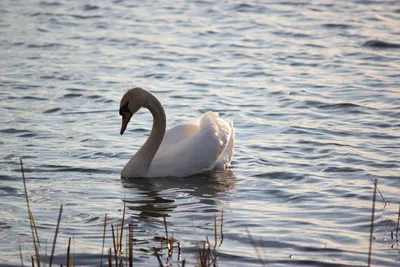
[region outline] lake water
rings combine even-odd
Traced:
[[[134,263],[138,266],[158,266],[158,261],[152,250],[161,245],[156,236],[165,236],[163,217],[167,219],[168,229],[182,245],[182,256],[189,267],[197,263],[198,249],[207,238],[214,244],[214,213],[219,223],[223,209],[223,243],[215,252],[220,266],[308,266],[367,266],[373,187],[372,179],[378,179],[378,187],[389,205],[385,206],[381,196],[377,194],[372,260],[373,266],[400,266],[400,246],[391,237],[391,231],[395,231],[400,200],[400,9],[398,1],[150,1],[22,1],[2,0],[0,7],[0,266],[20,266],[18,245],[21,245],[25,265],[29,265],[33,249],[19,162],[23,157],[30,203],[42,242],[42,251],[50,251],[60,205],[64,206],[54,263],[66,265],[67,238],[72,237],[77,266],[99,265],[101,253],[104,213],[115,226],[121,220],[124,200],[127,208],[125,222],[134,224]],[[168,127],[197,119],[206,111],[217,111],[223,117],[234,121],[236,129],[235,155],[232,169],[224,172],[185,178],[169,178],[120,180],[120,170],[146,139],[153,123],[150,113],[143,110],[134,116],[126,133],[120,137],[119,101],[125,90],[139,85],[153,92],[163,104],[167,113]],[[108,227],[106,249],[112,246],[111,232]],[[177,267],[179,262],[174,254],[172,264]]]

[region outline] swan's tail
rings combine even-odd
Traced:
[[[230,121],[228,121],[231,131],[231,133],[229,141],[223,152],[216,162],[215,164],[215,168],[218,169],[224,169],[231,166],[231,164],[230,164],[234,154],[235,131],[235,129],[233,125],[233,121],[228,120]]]

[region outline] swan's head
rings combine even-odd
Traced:
[[[127,127],[128,124],[131,118],[139,109],[147,104],[147,101],[149,92],[142,88],[138,87],[137,87],[127,91],[122,98],[120,104],[119,114],[122,116],[122,121],[120,133],[122,135]]]

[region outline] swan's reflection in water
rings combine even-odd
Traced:
[[[126,204],[128,213],[128,209],[133,213],[137,213],[136,216],[132,214],[126,214],[134,217],[145,218],[149,218],[166,217],[178,207],[187,207],[182,210],[188,211],[198,212],[199,205],[203,205],[203,211],[218,211],[223,204],[219,199],[228,197],[232,194],[231,190],[235,189],[236,185],[236,178],[232,170],[227,170],[222,172],[204,173],[183,178],[174,177],[152,178],[143,178],[125,179],[121,181],[126,190],[125,195],[123,200]]]

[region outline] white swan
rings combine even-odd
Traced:
[[[142,107],[149,109],[153,117],[153,126],[150,135],[147,140],[121,171],[121,176],[125,178],[138,177],[163,177],[167,176],[184,177],[216,168],[221,169],[229,166],[233,155],[234,148],[235,132],[232,121],[226,121],[220,118],[217,112],[206,112],[196,123],[182,124],[174,127],[166,132],[166,117],[163,106],[157,98],[148,91],[142,88],[134,88],[127,91],[121,99],[119,112],[122,117],[122,122],[120,134],[123,134],[132,116]]]

